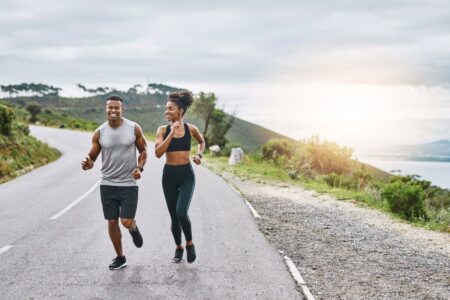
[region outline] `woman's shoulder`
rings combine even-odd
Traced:
[[[165,134],[167,130],[167,128],[170,126],[166,125],[162,125],[158,127],[157,132],[157,133],[162,132],[160,133]]]
[[[188,124],[187,125],[190,130],[190,131],[197,130],[198,130],[197,126],[195,126],[195,125],[190,123],[186,123],[184,124]]]

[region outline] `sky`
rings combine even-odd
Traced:
[[[230,1],[103,1],[62,1],[0,0],[0,84],[40,82],[63,87],[63,95],[81,95],[75,83],[81,83],[89,87],[108,86],[125,89],[135,84],[162,83],[192,90],[215,92],[223,108],[245,119],[297,139],[303,139],[315,134],[342,144],[362,148],[370,145],[415,144],[450,138],[450,1],[381,0],[373,1],[286,1],[250,0]]]

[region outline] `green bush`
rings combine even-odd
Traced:
[[[262,146],[262,155],[264,159],[270,159],[277,163],[280,157],[284,157],[290,159],[294,153],[296,149],[296,142],[286,139],[272,139]]]
[[[25,135],[29,135],[30,134],[30,130],[27,124],[20,122],[15,122],[13,126],[13,130],[16,132],[19,132]]]
[[[352,149],[345,147],[341,147],[335,143],[327,141],[320,141],[318,136],[315,136],[307,140],[299,142],[296,145],[295,151],[291,156],[291,158],[288,163],[289,168],[297,170],[304,175],[312,178],[318,175],[324,175],[334,173],[341,175],[349,174],[351,169],[352,163],[351,154],[352,156]]]
[[[15,114],[13,110],[9,107],[5,105],[0,104],[0,134],[7,135],[5,136],[10,136],[12,133],[13,122],[15,118]]]
[[[432,195],[431,197],[427,197],[426,201],[426,205],[427,209],[432,210],[436,210],[445,209],[450,210],[450,192],[449,190],[445,190],[437,187],[431,187],[432,191],[430,194]]]
[[[30,118],[30,122],[35,123],[37,120],[37,115],[41,112],[42,108],[42,107],[40,104],[32,102],[32,103],[27,104],[25,108],[29,112],[31,116]]]
[[[424,202],[426,194],[423,188],[419,182],[408,180],[401,178],[393,178],[392,182],[384,186],[381,194],[383,198],[387,200],[391,211],[403,217],[407,220],[416,220],[414,219],[428,220],[428,216],[424,208]]]
[[[358,183],[355,179],[347,176],[341,175],[335,173],[326,174],[323,178],[326,183],[330,186],[338,188],[343,188],[347,189],[356,190],[359,188]]]
[[[324,175],[333,173],[340,174],[349,174],[352,166],[352,157],[353,150],[347,147],[341,147],[335,143],[327,141],[320,141],[319,136],[313,136],[312,138],[298,142],[287,139],[275,139],[271,140],[262,146],[262,158],[273,161],[277,165],[283,167],[291,171],[296,171],[304,176],[312,178],[318,175]]]
[[[364,170],[360,170],[353,173],[353,178],[356,183],[357,183],[358,189],[359,190],[360,190],[366,187],[368,184],[373,182],[373,177],[371,174]]]

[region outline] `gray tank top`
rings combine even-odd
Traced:
[[[100,133],[100,142],[102,158],[101,179],[101,185],[124,186],[136,186],[136,182],[132,176],[133,171],[137,165],[137,159],[135,142],[136,138],[135,133],[135,129],[136,123],[124,118],[123,119],[123,124],[117,128],[110,127],[108,121],[102,124],[98,129]]]

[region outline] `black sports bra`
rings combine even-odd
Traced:
[[[166,152],[183,151],[190,151],[191,149],[191,136],[189,127],[187,123],[184,123],[184,125],[185,133],[183,137],[177,138],[173,137],[168,147]],[[170,125],[167,125],[165,134],[164,135],[164,139],[166,139],[169,134],[171,130]]]

